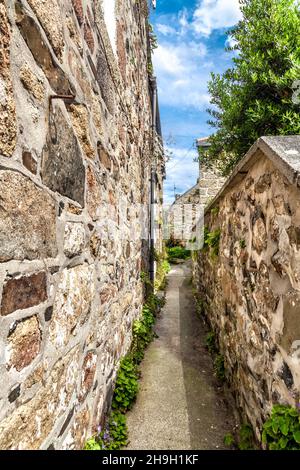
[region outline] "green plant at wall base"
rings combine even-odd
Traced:
[[[216,342],[215,333],[212,331],[206,335],[205,344],[207,348],[210,353],[211,354],[215,353],[217,350],[216,346]]]
[[[84,450],[88,450],[92,451],[97,450],[102,450],[102,446],[101,445],[98,441],[98,437],[96,436],[92,436],[92,437],[88,439],[85,445]]]
[[[161,260],[158,261],[156,272],[156,277],[154,283],[154,291],[163,290],[166,288],[167,279],[166,278],[166,274],[170,271],[170,267],[169,262],[165,259]]]
[[[149,278],[148,274],[143,271],[141,271],[140,276],[140,277],[143,282],[147,282],[149,279]]]
[[[154,260],[154,261],[159,262],[161,257],[160,255],[155,248],[152,248],[151,251],[152,256]]]
[[[205,305],[206,305],[204,300],[202,299],[197,298],[197,291],[195,295],[194,293],[195,299],[196,309],[196,313],[197,313],[199,317],[201,317],[205,315]]]
[[[131,408],[136,398],[138,391],[138,372],[137,367],[132,358],[131,355],[126,355],[121,361],[119,370],[117,376],[115,388],[112,405],[112,408],[120,411],[125,412]]]
[[[197,312],[201,317],[204,313],[204,301],[202,299],[198,299],[196,302],[196,308]]]
[[[255,450],[256,446],[254,440],[254,434],[252,428],[249,424],[243,424],[239,432],[238,439],[238,443],[235,437],[230,433],[227,433],[224,437],[223,441],[226,446],[232,449],[247,450]]]
[[[104,429],[97,435],[93,436],[87,441],[84,450],[119,450],[125,446],[126,446],[128,442],[126,420],[126,416],[118,411],[111,412],[111,414],[108,422]]]
[[[105,428],[98,435],[90,437],[85,446],[85,450],[118,450],[126,446],[128,441],[127,437],[126,416],[124,413],[130,409],[134,403],[138,392],[138,380],[140,375],[138,365],[143,358],[145,349],[154,337],[153,326],[155,322],[155,318],[157,311],[163,306],[163,300],[159,298],[154,294],[150,294],[147,299],[147,303],[143,306],[141,317],[133,323],[132,334],[133,338],[130,350],[126,356],[121,360],[117,376],[112,404],[112,411],[110,415],[106,420]],[[140,276],[147,279],[147,275],[144,272],[145,276]]]
[[[134,360],[138,365],[141,362],[144,356],[145,349],[152,340],[154,335],[152,328],[155,322],[155,317],[154,315],[148,306],[144,306],[141,318],[135,321],[133,325],[133,339],[131,349],[131,353]]]
[[[149,277],[149,274],[145,272],[142,271],[140,274],[140,277],[146,288],[147,287],[151,288],[153,287]]]
[[[214,364],[214,370],[217,378],[221,381],[225,381],[225,374],[224,357],[220,354],[219,354],[215,357]]]
[[[112,408],[124,412],[130,409],[135,401],[138,390],[138,385],[139,371],[137,365],[143,360],[145,349],[154,337],[153,326],[155,322],[155,314],[162,305],[162,300],[152,293],[148,298],[146,303],[143,308],[140,318],[133,323],[132,332],[132,341],[131,348],[128,354],[122,359],[117,376],[112,406]]]
[[[146,302],[145,307],[149,308],[153,314],[155,316],[158,310],[162,308],[164,306],[165,300],[164,298],[159,298],[155,293],[154,295],[153,293],[149,295],[147,299],[147,304]]]
[[[152,254],[153,259],[157,263],[156,270],[156,274],[154,284],[150,281],[149,274],[143,271],[140,274],[140,279],[144,282],[145,286],[152,288],[156,292],[159,290],[163,290],[166,286],[166,274],[170,271],[170,266],[166,258],[165,249],[161,254],[155,249],[153,249]]]
[[[219,228],[213,231],[209,231],[209,229],[206,225],[204,228],[204,239],[203,248],[204,252],[207,248],[210,248],[210,252],[212,257],[217,257],[219,254],[219,248],[221,233],[221,229]]]
[[[239,450],[250,450],[254,448],[254,435],[253,430],[250,424],[246,423],[244,423],[241,427],[239,434],[239,439],[238,446]]]
[[[290,406],[280,405],[274,405],[270,418],[265,423],[263,426],[262,441],[267,446],[269,450],[300,450],[300,415],[298,410]]]
[[[233,447],[235,444],[235,440],[234,436],[230,433],[227,433],[224,437],[223,442],[224,440],[224,444],[228,447]]]
[[[126,416],[119,412],[112,412],[109,422],[110,426],[109,430],[111,438],[110,450],[118,450],[127,445],[128,441],[127,435],[128,435],[127,427],[126,422]]]

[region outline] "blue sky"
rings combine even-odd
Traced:
[[[152,14],[151,21],[158,39],[159,48],[154,51],[154,68],[158,81],[158,85],[161,119],[165,145],[173,156],[167,166],[167,179],[165,183],[165,203],[171,203],[174,198],[174,183],[177,193],[182,193],[195,184],[198,176],[198,165],[193,160],[198,155],[193,145],[196,138],[206,136],[214,131],[205,123],[209,117],[206,110],[209,106],[209,97],[207,89],[207,84],[211,72],[222,72],[231,65],[231,55],[224,49],[228,40],[226,31],[239,21],[241,15],[238,4],[238,0],[157,0],[157,8]]]

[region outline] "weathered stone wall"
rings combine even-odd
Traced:
[[[130,346],[132,321],[140,314],[144,294],[139,272],[147,269],[148,242],[139,236],[142,230],[140,204],[148,211],[150,167],[153,149],[151,103],[147,66],[149,55],[147,36],[147,2],[115,1],[115,24],[105,24],[102,0],[26,0],[6,1],[0,0],[0,320],[1,324],[0,341],[0,449],[81,449],[85,440],[101,421],[109,404],[119,360]],[[162,160],[158,172],[158,182],[162,188]],[[112,45],[109,37],[117,39]]]
[[[227,378],[241,413],[252,425],[259,440],[262,424],[269,414],[273,405],[278,402],[298,406],[300,397],[300,188],[292,181],[260,150],[252,157],[253,165],[249,168],[242,168],[206,212],[205,223],[210,232],[221,229],[219,256],[212,256],[211,249],[205,248],[198,252],[194,264],[194,279],[205,315],[217,335],[220,351],[224,355]],[[299,163],[300,152],[292,147],[287,153],[296,163],[297,154]],[[281,165],[283,170],[288,166],[282,160]],[[296,172],[291,173],[295,180]]]
[[[225,178],[221,176],[216,168],[209,168],[200,160],[199,164],[200,166],[199,190],[200,201],[199,201],[202,208],[204,211],[205,206],[214,198],[225,182]]]

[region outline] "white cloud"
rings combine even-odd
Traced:
[[[163,35],[166,36],[173,34],[176,34],[176,29],[168,25],[161,23],[157,23],[156,26],[157,31]]]
[[[188,20],[188,12],[186,8],[185,8],[179,12],[178,16],[178,20],[180,27],[179,35],[183,35],[189,30],[190,26],[190,24]]]
[[[181,52],[181,47],[176,46],[172,44],[164,43],[166,44],[159,44],[158,48],[154,51],[154,59],[155,69],[157,73],[167,73],[168,75],[172,75],[176,76],[184,73],[184,66],[183,62],[184,62]]]
[[[198,109],[205,107],[209,102],[209,97],[207,93],[207,81],[209,77],[209,70],[204,67],[207,51],[205,45],[191,41],[175,43],[168,42],[161,43],[155,51],[154,56],[154,68],[159,80],[159,87],[160,103],[172,106],[179,106],[190,107]]]
[[[180,11],[171,21],[171,17],[165,15],[160,17],[156,28],[161,35],[158,48],[154,51],[154,69],[158,79],[160,101],[162,105],[185,108],[189,107],[201,111],[205,110],[208,106],[210,101],[207,89],[207,84],[210,79],[210,72],[226,61],[224,51],[218,50],[218,57],[215,50],[213,55],[204,43],[207,39],[199,40],[199,34],[206,37],[215,29],[231,26],[237,22],[241,15],[238,0],[200,0],[197,4],[194,14],[185,8]]]
[[[156,22],[156,30],[160,33],[165,36],[172,35],[178,38],[182,37],[191,30],[190,14],[187,8],[184,8],[176,14],[167,14],[159,16]]]
[[[170,147],[167,149],[169,154],[172,154],[172,159],[166,164],[167,179],[164,185],[165,193],[165,202],[168,203],[172,202],[174,198],[174,184],[176,188],[175,192],[178,194],[182,194],[196,183],[198,176],[199,169],[197,162],[194,162],[194,159],[197,155],[197,151],[193,148]]]
[[[225,46],[228,47],[232,48],[236,46],[238,43],[233,37],[229,35],[225,43]]]
[[[238,0],[200,0],[193,16],[193,27],[196,33],[207,37],[211,34],[213,30],[232,27],[234,25],[240,20],[242,16]]]

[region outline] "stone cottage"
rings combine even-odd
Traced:
[[[118,362],[130,346],[132,321],[140,315],[144,292],[140,273],[149,270],[150,244],[160,246],[160,229],[152,219],[159,216],[164,174],[164,165],[155,80],[152,73],[147,1],[113,0],[19,0],[0,1],[0,353],[0,449],[80,449],[87,438],[101,421],[110,403]],[[151,200],[157,208],[151,210]]]

